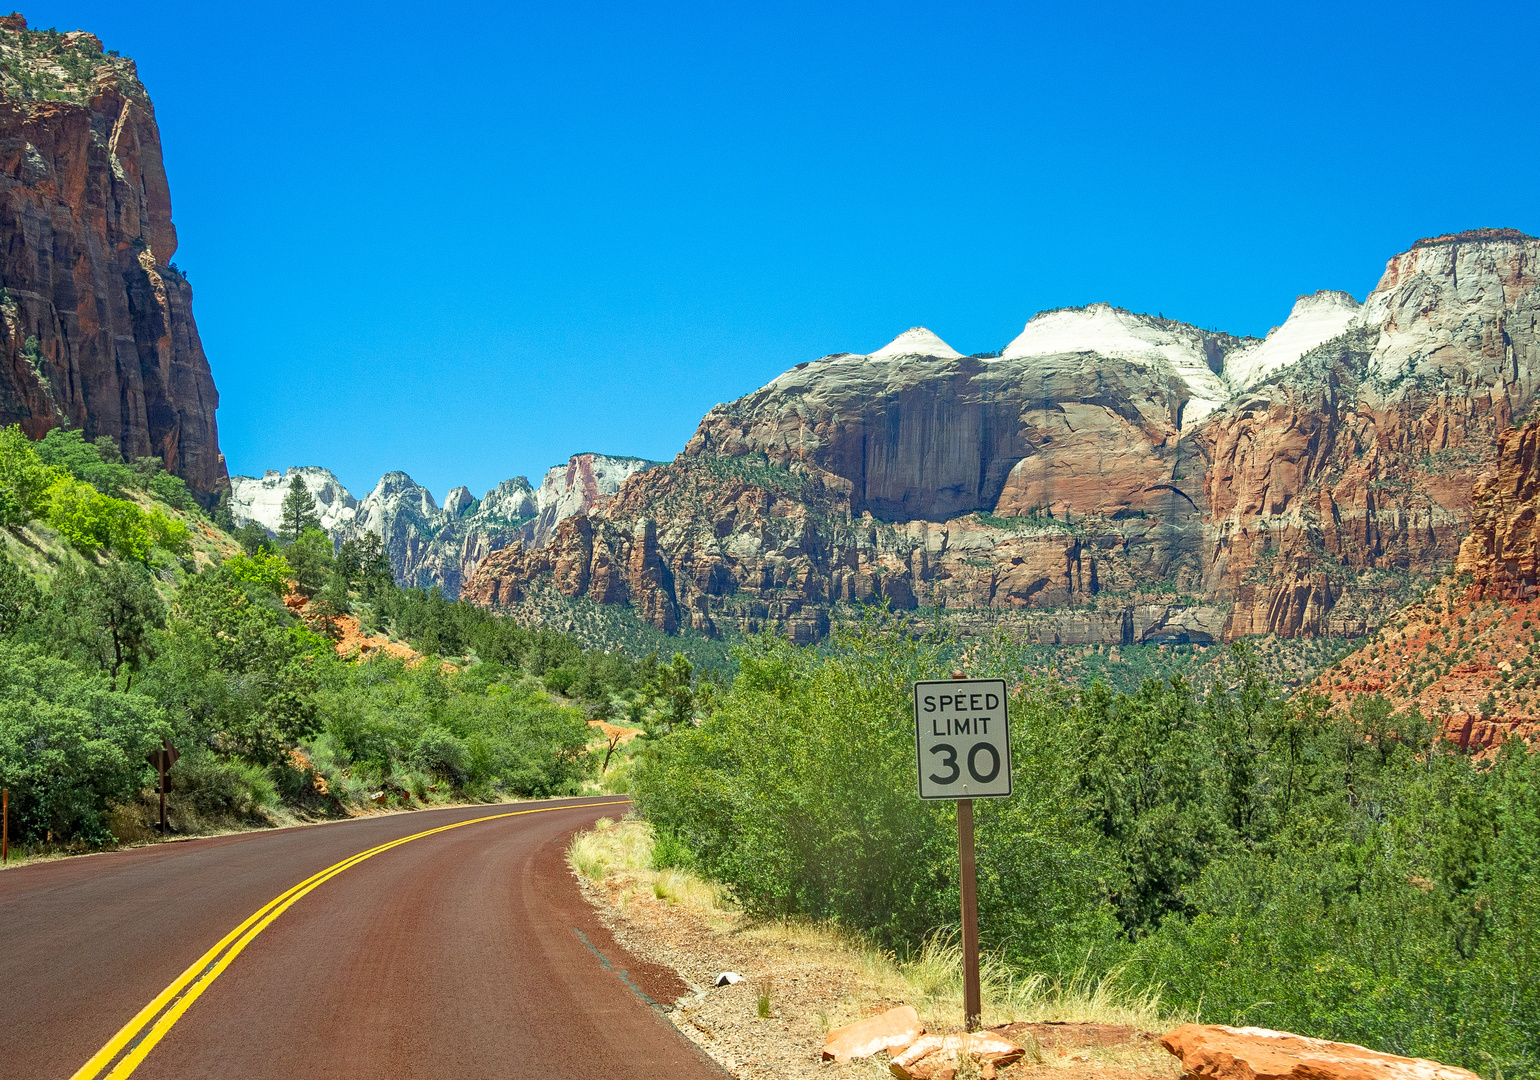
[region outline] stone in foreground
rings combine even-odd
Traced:
[[[900,1080],[951,1080],[955,1075],[964,1056],[969,1057],[980,1066],[981,1075],[990,1076],[997,1070],[1018,1061],[1025,1053],[1024,1048],[996,1033],[982,1032],[922,1037],[893,1059],[889,1071]]]
[[[822,1054],[823,1059],[844,1063],[854,1058],[870,1056],[882,1051],[908,1047],[924,1034],[924,1029],[913,1006],[901,1006],[854,1024],[832,1030],[828,1034]]]
[[[1425,1059],[1409,1058],[1382,1053],[1352,1044],[1326,1041],[1262,1028],[1185,1024],[1161,1036],[1160,1043],[1181,1061],[1188,1075],[1208,1080],[1478,1080],[1472,1072]]]

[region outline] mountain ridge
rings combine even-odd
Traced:
[[[1357,636],[1452,562],[1469,520],[1470,491],[1514,413],[1529,407],[1540,371],[1535,277],[1540,241],[1519,232],[1462,233],[1394,255],[1364,304],[1331,289],[1301,297],[1287,321],[1263,339],[1245,339],[1101,304],[1036,316],[998,358],[917,355],[901,341],[933,334],[919,327],[871,354],[834,354],[793,367],[757,390],[709,411],[675,462],[631,480],[598,510],[566,520],[540,552],[511,545],[484,562],[466,594],[493,607],[517,602],[543,576],[578,594],[642,605],[657,626],[782,625],[796,637],[818,636],[840,604],[881,599],[900,607],[933,606],[989,624],[1007,621],[1036,641],[1082,644],[1164,639],[1221,640],[1256,634]],[[1221,381],[1229,357],[1256,362],[1233,386]],[[808,503],[790,492],[810,485],[820,493]]]
[[[386,472],[363,499],[356,498],[331,471],[319,466],[295,466],[283,471],[267,469],[262,477],[231,476],[230,509],[238,524],[255,521],[273,534],[279,529],[282,500],[295,476],[301,477],[315,499],[322,526],[336,545],[369,531],[381,536],[399,583],[417,587],[439,587],[450,599],[458,596],[462,583],[490,553],[517,540],[538,545],[564,518],[588,510],[616,491],[626,477],[657,464],[641,458],[582,453],[548,470],[538,491],[521,475],[501,482],[476,499],[464,485],[452,489],[441,507],[430,492],[402,471]]]
[[[0,250],[0,425],[19,424],[32,439],[59,425],[80,429],[90,438],[109,437],[126,458],[158,456],[206,505],[211,504],[228,482],[215,419],[219,398],[193,317],[191,285],[172,261],[178,245],[154,108],[131,60],[104,51],[99,38],[85,32],[31,31],[22,15],[0,17],[0,232],[13,239]]]

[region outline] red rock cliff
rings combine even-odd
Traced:
[[[661,564],[637,609],[658,627],[778,624],[794,637],[817,636],[839,603],[883,597],[899,607],[934,606],[985,624],[1007,622],[1032,640],[1062,644],[1231,639],[1254,634],[1359,636],[1449,567],[1471,522],[1471,484],[1498,456],[1498,436],[1535,403],[1540,376],[1540,240],[1506,229],[1435,236],[1394,257],[1364,305],[1338,292],[1299,298],[1288,321],[1263,340],[1243,339],[1099,304],[1036,315],[1000,355],[963,357],[923,327],[870,354],[838,354],[795,367],[755,393],[712,410],[675,463],[632,479],[581,528],[553,536],[549,553],[490,559],[470,596],[507,607],[562,565],[625,565],[644,520]],[[567,596],[622,603],[627,590],[593,591],[600,574],[554,574],[552,587]]]
[[[192,314],[192,288],[170,261],[178,247],[154,110],[130,60],[105,54],[92,34],[28,30],[20,15],[0,19],[0,425],[19,423],[32,438],[62,424],[116,440],[126,457],[157,455],[205,501],[229,485],[214,421],[218,397]]]

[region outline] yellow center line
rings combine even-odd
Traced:
[[[93,1057],[74,1074],[71,1080],[93,1080],[126,1050],[103,1080],[125,1080],[209,985],[218,977],[250,942],[294,903],[328,880],[371,857],[414,840],[472,824],[541,812],[625,804],[625,799],[606,802],[563,805],[504,813],[452,823],[386,842],[349,857],[305,879],[253,913],[191,965],[125,1025]]]

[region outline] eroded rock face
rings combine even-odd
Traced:
[[[1504,432],[1500,437],[1498,457],[1494,471],[1477,483],[1472,496],[1473,506],[1470,532],[1460,548],[1456,570],[1471,575],[1470,599],[1527,599],[1534,596],[1540,579],[1540,472],[1536,461],[1540,446],[1540,421],[1532,421],[1521,428]]]
[[[228,484],[214,420],[218,397],[191,311],[192,291],[185,276],[171,262],[178,247],[154,110],[131,60],[104,56],[98,39],[78,31],[59,36],[29,31],[18,15],[0,28],[0,237],[0,425],[19,423],[31,438],[65,423],[90,437],[111,436],[127,457],[158,455],[206,504]],[[44,89],[60,100],[38,100]]]
[[[549,469],[536,495],[536,519],[525,528],[525,543],[537,547],[545,546],[550,540],[558,523],[576,514],[585,513],[616,492],[627,478],[658,464],[644,459],[583,453],[571,457],[568,462]]]
[[[1365,644],[1321,673],[1309,690],[1328,698],[1336,709],[1345,710],[1361,695],[1378,694],[1396,711],[1413,709],[1436,725],[1446,740],[1471,754],[1489,754],[1512,736],[1531,742],[1540,730],[1540,693],[1535,676],[1537,636],[1532,627],[1540,620],[1540,590],[1537,586],[1537,516],[1540,512],[1540,478],[1536,467],[1540,420],[1500,434],[1496,462],[1472,491],[1470,527],[1453,572],[1400,611]]]
[[[921,327],[870,355],[838,354],[799,366],[744,399],[712,409],[684,450],[687,456],[761,456],[768,463],[785,467],[800,461],[849,483],[851,511],[890,521],[940,521],[978,510],[1014,515],[1076,504],[1081,515],[1109,511],[1141,496],[1153,481],[1167,477],[1184,416],[1207,411],[1224,391],[1207,361],[1237,347],[1243,340],[1096,304],[1092,309],[1039,315],[999,358],[963,357]],[[1079,333],[1086,339],[1084,349],[1058,348]],[[1093,351],[1096,342],[1111,354]]]
[[[796,367],[752,395],[710,411],[677,461],[630,480],[605,504],[589,511],[587,548],[558,529],[543,560],[526,551],[487,565],[472,594],[492,604],[523,595],[549,559],[630,567],[634,530],[651,520],[661,564],[649,580],[647,617],[658,625],[781,627],[799,640],[822,632],[834,604],[885,599],[896,607],[938,606],[985,625],[1004,621],[1032,640],[1070,644],[1224,640],[1254,633],[1360,635],[1453,561],[1470,519],[1470,489],[1514,415],[1531,407],[1540,370],[1540,297],[1534,276],[1540,241],[1506,230],[1432,238],[1391,259],[1379,285],[1362,306],[1341,292],[1299,298],[1287,322],[1262,340],[1238,338],[1101,305],[1038,315],[998,357],[964,357],[920,327],[871,354],[838,354]],[[562,589],[602,579],[604,602],[635,602],[614,574],[564,577]]]

